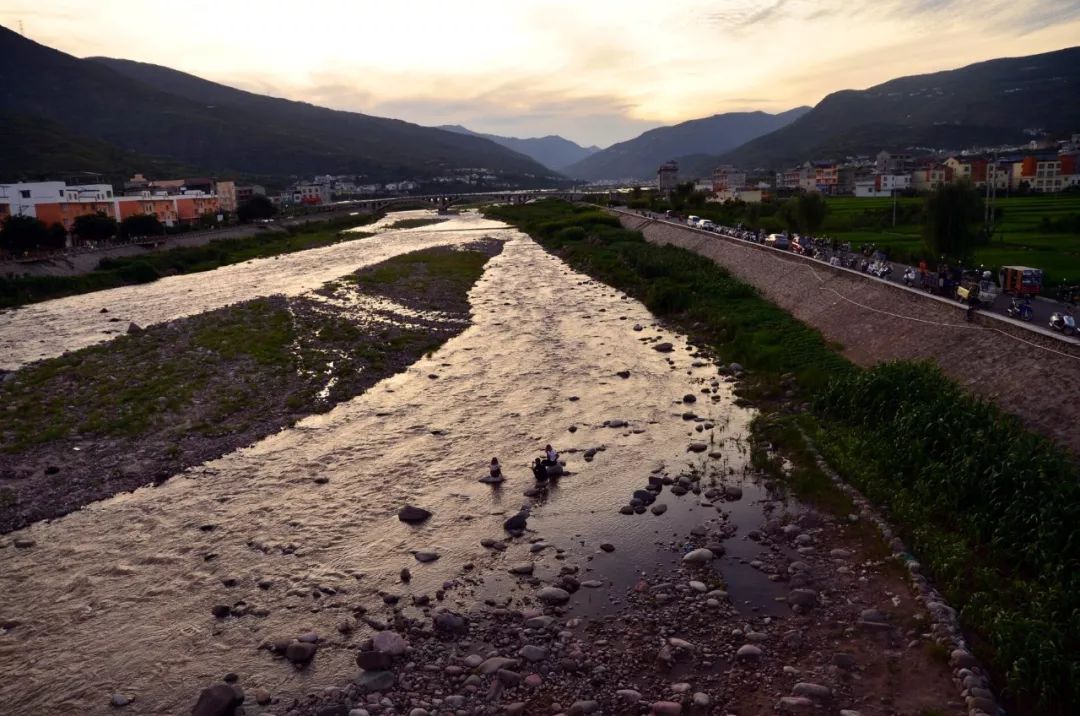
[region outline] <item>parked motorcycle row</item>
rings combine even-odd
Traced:
[[[691,215],[684,219],[670,211],[663,215],[642,210],[641,215],[654,219],[683,223],[693,228],[782,250],[786,250],[836,266],[866,273],[885,280],[895,280],[911,288],[916,288],[959,300],[969,306],[969,318],[982,297],[991,296],[991,300],[982,302],[984,306],[992,302],[999,290],[988,272],[945,271],[940,274],[908,266],[894,279],[894,268],[886,253],[872,246],[865,246],[859,251],[853,251],[849,243],[826,238],[781,234],[765,234],[739,226],[734,227],[717,224],[710,220]],[[1004,312],[1008,317],[1027,322],[1033,322],[1036,312],[1029,297],[1013,296]],[[1069,308],[1053,311],[1049,318],[1048,328],[1068,336],[1076,336],[1076,321]],[[958,278],[951,273],[964,277],[969,273],[975,275],[973,279]]]

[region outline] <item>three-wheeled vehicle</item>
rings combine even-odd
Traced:
[[[1037,295],[1041,291],[1043,279],[1043,270],[1021,266],[1003,266],[999,274],[1000,284],[1003,292],[1016,295]]]

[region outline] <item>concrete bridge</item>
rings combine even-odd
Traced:
[[[559,198],[574,201],[583,199],[584,193],[580,191],[538,189],[540,190],[506,190],[486,192],[451,192],[439,194],[389,196],[336,202],[315,207],[306,207],[305,213],[318,213],[353,209],[363,211],[377,211],[389,208],[397,204],[422,202],[436,209],[444,210],[455,204],[471,203],[482,201],[515,204],[522,204],[533,200],[545,198]]]

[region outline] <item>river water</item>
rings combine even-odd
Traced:
[[[345,637],[335,627],[359,605],[384,618],[389,612],[378,592],[431,595],[448,580],[447,604],[466,610],[481,596],[518,597],[534,590],[504,575],[508,564],[535,559],[540,577],[556,573],[562,564],[579,564],[612,586],[576,593],[573,608],[583,613],[603,611],[632,580],[678,560],[677,547],[690,526],[717,520],[717,509],[663,492],[669,514],[624,516],[617,511],[655,468],[713,470],[741,480],[750,412],[732,405],[730,384],[721,381],[710,399],[717,368],[694,357],[684,341],[659,328],[644,306],[573,271],[519,232],[468,214],[442,224],[109,292],[45,303],[0,317],[0,343],[10,366],[102,340],[97,307],[144,325],[272,292],[298,293],[395,253],[487,235],[508,241],[470,293],[475,323],[432,355],[331,411],[156,486],[94,504],[76,513],[8,536],[0,549],[0,618],[9,628],[0,630],[0,701],[6,714],[109,713],[108,696],[117,691],[136,697],[129,711],[141,714],[185,714],[200,689],[235,671],[246,690],[262,687],[284,699],[349,680],[355,673],[354,652],[367,627]],[[772,583],[743,565],[750,553],[721,565],[735,601],[753,610],[773,601]],[[570,473],[541,501],[522,496],[534,482],[526,466],[547,442],[563,451]],[[326,640],[311,666],[301,671],[257,648],[265,639],[311,632]],[[553,547],[530,556],[528,538],[515,541],[505,553],[482,548],[481,538],[503,538],[502,521],[524,504],[534,505],[528,533]],[[241,601],[269,613],[216,621],[210,607]],[[406,502],[429,508],[435,515],[419,528],[400,523],[395,513]],[[492,456],[499,456],[508,479],[499,489],[478,482]],[[730,504],[756,528],[755,487],[747,483],[744,501]],[[701,433],[681,415],[690,408],[716,425]],[[689,440],[711,437],[713,457],[686,451]],[[676,346],[671,354],[659,354],[645,340],[661,335]],[[410,551],[431,548],[442,557],[420,565]],[[11,547],[15,537],[36,540],[29,550]],[[604,446],[589,463],[576,451]],[[409,566],[414,579],[401,585],[397,573]],[[627,428],[604,428],[605,420],[628,420]],[[701,398],[691,407],[680,402],[688,392]],[[601,541],[617,546],[611,555],[597,550]]]

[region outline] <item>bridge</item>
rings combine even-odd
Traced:
[[[437,194],[413,195],[402,195],[340,201],[306,208],[305,213],[319,213],[352,209],[367,211],[378,211],[400,204],[421,202],[439,210],[445,210],[455,204],[479,202],[492,202],[512,204],[521,204],[538,199],[547,198],[559,198],[577,202],[585,197],[585,193],[579,190],[561,190],[539,189],[537,190],[508,190],[484,192],[456,192]]]

